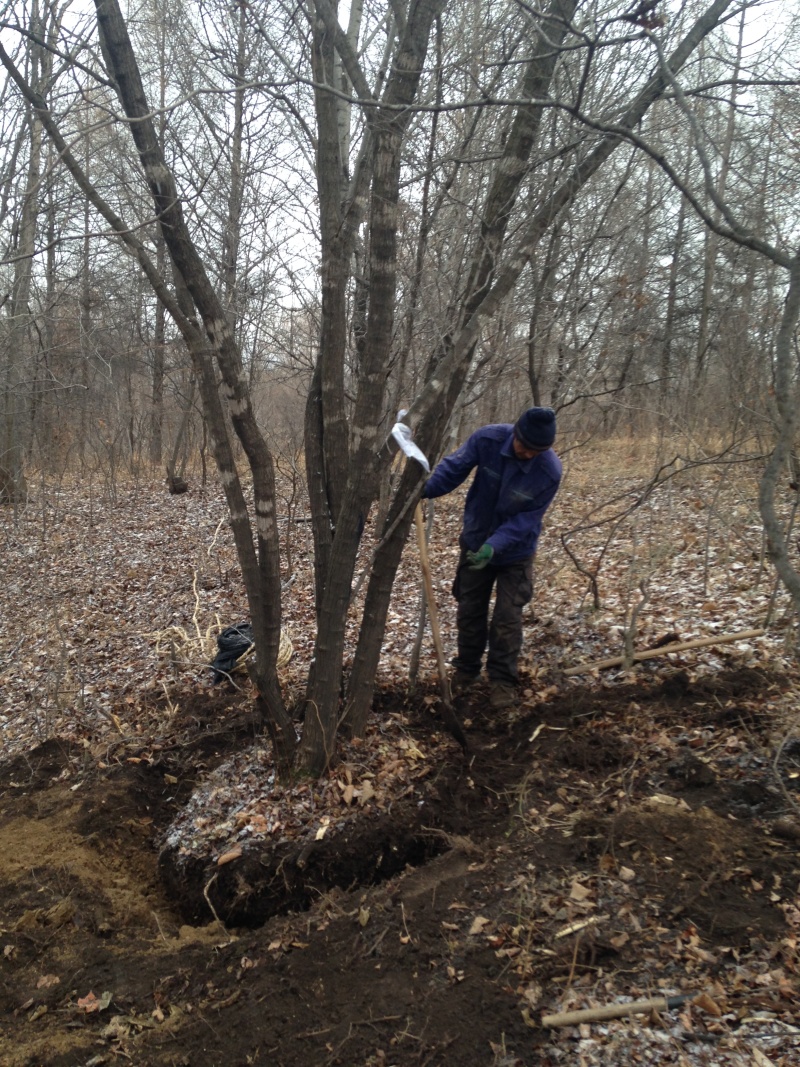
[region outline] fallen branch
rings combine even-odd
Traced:
[[[675,652],[704,647],[757,637],[767,632],[763,629],[754,629],[736,633],[717,635],[710,637],[693,639],[664,646],[660,648],[647,650],[634,653],[632,659],[637,662]],[[593,661],[567,669],[563,672],[565,676],[571,676],[592,670],[601,669],[622,665],[625,661],[625,656],[616,656],[608,659]]]
[[[652,1011],[665,1011],[674,1009],[693,999],[695,994],[667,997],[657,997],[646,1000],[620,1004],[613,1004],[605,1006],[542,1016],[542,1027],[553,1027],[575,1025],[587,1022],[618,1018],[634,1014],[643,1014]]]

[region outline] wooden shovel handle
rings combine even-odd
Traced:
[[[439,625],[438,614],[426,543],[422,505],[420,501],[415,508],[415,522],[423,581],[431,628],[436,654],[442,705],[442,715],[448,729],[461,746],[465,754],[469,751],[468,743],[453,706]]]
[[[541,1024],[545,1027],[556,1027],[623,1017],[634,1014],[642,1014],[651,1011],[666,1011],[680,1006],[687,1001],[692,999],[693,994],[670,997],[657,997],[646,1000],[621,1004],[616,1004],[543,1016]]]
[[[450,703],[450,694],[438,616],[437,606],[434,592],[426,541],[423,510],[421,502],[416,505],[415,516],[416,532],[426,599],[429,615],[432,635],[436,652],[438,673],[443,699]]]

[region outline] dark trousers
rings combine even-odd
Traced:
[[[483,570],[471,570],[466,560],[466,552],[462,549],[452,593],[457,600],[458,653],[452,663],[457,669],[469,675],[477,675],[481,669],[482,659],[488,642],[487,672],[491,681],[514,684],[518,682],[517,662],[522,645],[522,610],[532,597],[533,558],[504,566],[487,565]],[[490,625],[488,616],[493,587],[496,592],[495,604]]]

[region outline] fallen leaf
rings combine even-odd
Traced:
[[[584,901],[592,895],[592,890],[584,885],[576,879],[572,883],[570,894],[570,899],[577,901]]]
[[[237,844],[230,849],[218,857],[217,865],[221,866],[231,862],[242,856],[242,846]]]
[[[701,993],[692,1000],[693,1005],[698,1007],[703,1011],[716,1017],[722,1017],[722,1011],[715,1001],[707,993]]]
[[[49,925],[59,927],[73,920],[77,912],[77,907],[73,901],[66,899],[61,901],[47,910],[44,916],[44,921]]]
[[[50,988],[60,983],[60,979],[57,975],[51,974],[40,976],[36,984],[36,989]]]
[[[143,1029],[147,1026],[150,1027],[156,1025],[149,1020],[145,1021],[143,1017],[134,1018],[126,1016],[116,1015],[111,1018],[109,1022],[101,1031],[101,1036],[109,1040],[122,1040],[126,1039],[130,1036],[134,1029]]]
[[[559,939],[581,931],[589,927],[597,925],[608,920],[609,916],[605,914],[593,916],[573,922],[557,931],[554,936],[554,939]]]
[[[474,936],[481,933],[490,922],[488,918],[477,916],[473,921],[469,930],[469,934]]]
[[[541,999],[543,991],[542,986],[537,983],[529,983],[523,993],[524,998],[531,1007],[537,1007]]]
[[[757,1048],[753,1048],[753,1060],[756,1066],[757,1067],[775,1067],[774,1061],[770,1059],[762,1052]]]
[[[713,964],[717,962],[717,957],[712,953],[704,949],[697,945],[691,945],[686,948],[687,955],[688,955],[705,963]]]
[[[85,997],[78,999],[77,1004],[78,1008],[88,1014],[100,1010],[100,1002],[94,993],[90,991]]]
[[[668,807],[683,811],[692,811],[687,802],[680,798],[673,797],[666,794],[653,794],[643,802],[645,807]]]

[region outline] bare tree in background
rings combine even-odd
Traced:
[[[10,159],[3,214],[8,210],[6,198],[12,184],[16,187],[16,212],[8,254],[13,264],[13,273],[0,332],[2,351],[0,365],[0,502],[14,502],[24,499],[27,491],[24,464],[30,395],[28,378],[35,363],[36,340],[31,298],[37,223],[41,208],[41,176],[43,156],[43,133],[40,120],[34,108],[24,101],[19,135],[13,140],[14,151]],[[60,5],[34,0],[27,17],[28,40],[22,57],[30,83],[36,92],[46,97],[53,73],[53,55],[46,45],[57,37],[64,10]]]

